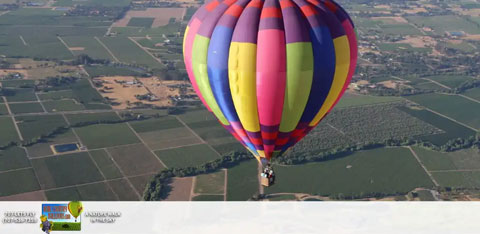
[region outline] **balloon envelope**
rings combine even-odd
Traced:
[[[346,90],[355,70],[357,59],[357,41],[353,23],[347,13],[333,0],[214,0],[206,3],[193,15],[186,29],[183,46],[184,60],[191,83],[202,102],[231,134],[257,157],[269,159],[273,156],[282,154],[306,135],[328,114]]]
[[[78,218],[83,211],[83,206],[81,202],[77,201],[73,201],[68,204],[68,209],[71,215],[76,219]]]

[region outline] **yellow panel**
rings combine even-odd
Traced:
[[[330,108],[335,102],[337,98],[340,94],[346,81],[348,75],[350,64],[350,51],[349,42],[347,36],[342,36],[334,39],[334,43],[336,59],[336,65],[334,79],[329,93],[325,101],[320,110],[310,124],[310,126],[315,126],[325,115]]]
[[[187,26],[185,30],[183,41],[183,45],[182,43],[183,47],[183,54],[185,54],[185,43],[189,30],[189,26]]]
[[[256,55],[257,45],[252,43],[248,43],[232,42],[230,47],[229,58],[229,81],[233,102],[238,116],[245,130],[252,132],[260,132],[260,127],[257,107],[256,86]]]

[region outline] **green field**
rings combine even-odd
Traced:
[[[76,111],[83,110],[86,108],[81,104],[74,102],[76,101],[70,100],[56,100],[54,101],[44,101],[43,104],[48,112],[52,112],[71,111]]]
[[[72,126],[85,123],[98,123],[116,121],[120,121],[120,117],[114,112],[106,112],[104,113],[89,113],[73,114],[69,114],[65,115],[68,120]]]
[[[62,155],[51,157],[36,159],[32,159],[31,162],[37,174],[39,180],[42,185],[42,188],[47,188],[47,189],[94,182],[104,180],[94,163],[86,152],[81,152],[79,153],[75,153]]]
[[[186,127],[182,127],[180,128],[173,128],[164,130],[144,132],[139,134],[140,136],[149,147],[154,150],[157,150],[174,147],[178,147],[186,145],[198,144],[202,143],[198,137],[194,136]]]
[[[171,149],[161,150],[155,151],[155,154],[169,167],[176,167],[180,168],[197,166],[216,159],[220,157],[217,153],[212,150],[211,148],[204,144],[188,146]]]
[[[167,117],[156,118],[140,121],[136,121],[131,123],[132,128],[137,132],[140,133],[155,131],[160,130],[164,130],[183,127],[183,125],[173,116],[165,116]]]
[[[391,51],[404,50],[420,52],[430,52],[433,50],[430,48],[425,48],[413,47],[409,44],[401,43],[381,43],[383,44],[378,44],[379,49],[383,51]]]
[[[24,149],[17,147],[11,147],[5,150],[0,150],[0,172],[5,171],[29,167],[30,165],[27,155]]]
[[[0,104],[0,116],[2,115],[6,115],[10,114],[8,112],[8,110],[5,104],[1,103]]]
[[[131,0],[80,0],[82,1],[76,0],[57,0],[54,5],[55,6],[62,6],[67,7],[75,5],[93,6],[98,5],[109,7],[113,7],[118,6],[118,7],[123,6],[127,6],[130,4]]]
[[[221,170],[221,171],[213,173],[208,174],[198,175],[195,180],[195,185],[194,192],[202,194],[202,193],[211,194],[223,194],[224,192],[225,176],[225,171]]]
[[[69,47],[75,47],[80,49],[78,50],[72,50],[72,51],[75,55],[86,54],[91,57],[97,59],[104,59],[113,60],[113,58],[103,46],[93,37],[85,37],[78,35],[80,36],[76,36],[66,37],[62,38],[66,43]]]
[[[0,146],[7,144],[10,142],[15,142],[19,140],[19,137],[14,125],[12,118],[8,117],[0,117],[0,124],[2,131],[0,131]]]
[[[143,73],[124,67],[103,66],[85,66],[84,68],[91,77],[108,76],[139,76]]]
[[[438,152],[420,148],[418,147],[412,147],[417,154],[428,170],[432,171],[445,170],[475,170],[480,169],[480,153],[474,149],[468,149],[445,153],[443,152]]]
[[[250,161],[240,163],[239,165],[232,168],[229,168],[227,172],[228,176],[227,187],[227,201],[246,201],[259,192],[258,173],[257,168],[258,164],[257,160],[248,160]]]
[[[460,188],[476,188],[476,189],[480,188],[480,171],[459,171],[455,172],[432,172],[433,176],[441,186],[447,187]]]
[[[44,112],[44,111],[40,103],[36,102],[32,102],[30,103],[19,103],[9,104],[10,110],[11,108],[12,113],[16,114],[33,113],[37,113]]]
[[[224,196],[222,195],[198,195],[194,197],[193,196],[192,201],[224,201]]]
[[[422,95],[408,96],[407,99],[447,116],[476,129],[480,129],[480,118],[477,117],[480,116],[480,103],[474,102],[459,96],[436,94],[424,94]]]
[[[75,97],[73,91],[71,90],[62,90],[60,91],[54,91],[43,93],[38,93],[39,98],[43,101],[50,100],[72,99]]]
[[[120,201],[138,201],[139,199],[138,195],[135,192],[126,179],[119,179],[121,180],[117,180],[109,181],[108,183],[112,189],[114,193],[118,195]]]
[[[157,68],[162,66],[148,54],[139,47],[133,42],[127,38],[123,37],[103,37],[99,39],[112,51],[112,53],[122,62],[143,65],[147,66],[151,68]]]
[[[357,152],[344,158],[322,162],[291,166],[274,166],[278,183],[274,186],[267,188],[265,193],[304,193],[322,195],[326,196],[343,194],[345,196],[363,196],[371,194],[405,194],[414,189],[419,187],[432,188],[433,184],[426,173],[415,159],[408,149],[404,148],[383,148],[373,150]]]
[[[383,103],[397,102],[403,100],[399,97],[387,97],[373,96],[361,95],[345,94],[340,100],[336,106],[334,107],[337,108],[342,108],[355,106],[370,105],[376,104]]]
[[[155,18],[148,18],[138,17],[134,17],[130,19],[127,26],[136,27],[142,27],[149,28],[152,26],[154,19]]]
[[[149,173],[155,173],[160,171],[165,168],[158,160],[154,154],[147,148],[142,144],[135,144],[137,145],[119,146],[107,149],[113,159],[123,172],[127,176],[135,176],[144,174]]]
[[[4,80],[0,82],[4,88],[34,88],[35,82],[34,80],[20,79],[16,79],[18,80]]]
[[[464,95],[477,100],[480,101],[480,88],[473,88],[475,89],[470,89],[465,92]]]
[[[20,102],[33,101],[37,101],[37,99],[35,95],[34,90],[29,88],[8,88],[3,90],[3,94],[7,99],[8,102]]]
[[[30,168],[31,169],[25,169],[6,172],[0,174],[0,188],[0,196],[6,196],[23,193],[35,191],[40,189],[34,170]],[[15,182],[16,185],[22,185],[20,186],[12,186],[12,182]]]
[[[100,170],[103,174],[107,180],[115,179],[123,177],[120,171],[115,164],[112,159],[107,153],[106,151],[102,149],[103,150],[99,150],[91,151],[89,152],[92,158],[95,162]]]
[[[443,15],[439,16],[427,16],[429,17],[421,16],[408,16],[407,20],[415,24],[419,27],[429,27],[433,29],[437,34],[442,35],[446,32],[453,31],[464,31],[470,34],[476,34],[480,33],[480,29],[477,25],[458,16],[454,15]]]
[[[78,140],[70,129],[65,132],[60,134],[57,134],[42,141],[27,147],[26,148],[29,154],[29,157],[33,158],[51,155],[53,154],[53,152],[51,148],[52,145],[62,144],[73,143],[78,142]]]
[[[412,148],[425,166],[428,170],[453,170],[457,169],[453,161],[449,155],[448,153],[443,153],[426,149],[419,147],[412,147]]]
[[[421,31],[420,31],[414,27],[408,24],[387,24],[385,25],[379,25],[381,29],[381,33],[384,34],[403,35],[422,35]]]
[[[420,110],[412,109],[405,107],[398,107],[400,110],[405,112],[436,127],[444,131],[444,133],[440,133],[432,135],[425,135],[417,136],[416,139],[423,140],[427,141],[439,146],[446,144],[450,140],[458,138],[467,138],[471,136],[475,136],[476,132],[466,127],[434,113],[427,110]]]
[[[61,127],[67,127],[67,124],[64,119],[61,115],[39,115],[37,116],[26,116],[16,117],[18,124],[17,124],[23,136],[24,140],[30,140],[40,136],[49,134]]]
[[[96,149],[128,144],[139,143],[140,141],[130,129],[126,123],[122,123],[120,124],[103,124],[91,125],[75,129],[78,135],[84,144],[90,149]]]
[[[473,80],[473,78],[468,76],[452,75],[440,75],[436,76],[432,76],[424,77],[438,82],[451,88],[455,88],[459,86],[464,82]]]
[[[97,182],[99,183],[87,184],[89,185],[74,186],[65,188],[55,189],[50,189],[45,192],[46,196],[49,201],[66,201],[70,200],[93,201],[112,201],[117,199],[112,191],[105,182]]]
[[[61,222],[53,222],[52,232],[53,231],[80,231],[81,229],[81,223],[62,222]]]

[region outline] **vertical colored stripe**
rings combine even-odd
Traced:
[[[227,125],[229,124],[222,112],[218,106],[214,97],[210,86],[208,74],[207,69],[207,57],[208,47],[210,39],[200,35],[196,35],[193,46],[192,58],[192,62],[193,72],[200,92],[204,98],[205,101],[212,111],[222,124]]]
[[[315,126],[324,116],[333,105],[342,90],[348,75],[350,63],[350,51],[349,44],[347,36],[342,36],[333,40],[335,49],[336,61],[335,75],[333,82],[332,87],[323,105],[319,112],[315,117],[310,123],[310,126]]]

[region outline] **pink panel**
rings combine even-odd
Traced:
[[[266,126],[272,126],[279,125],[281,121],[286,83],[286,49],[284,31],[273,29],[269,29],[265,30],[260,30],[258,34],[257,63],[256,91],[260,124]]]

